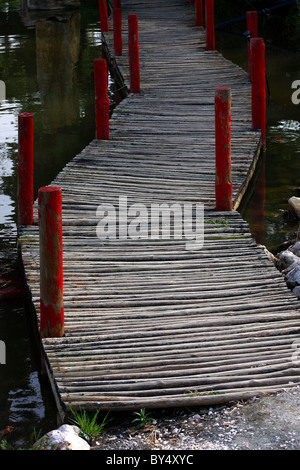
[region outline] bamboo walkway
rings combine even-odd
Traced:
[[[260,151],[261,133],[251,130],[251,88],[246,73],[216,52],[205,51],[205,30],[194,26],[194,6],[187,0],[123,0],[124,56],[117,58],[118,70],[128,84],[127,41],[127,13],[137,13],[139,20],[141,75],[141,94],[127,96],[115,110],[110,121],[110,141],[94,141],[70,162],[51,184],[62,187],[63,193],[64,292],[66,333],[64,338],[42,340],[47,368],[61,417],[69,406],[90,409],[135,409],[218,404],[271,392],[300,383],[300,370],[292,361],[292,344],[300,334],[299,303],[287,288],[280,274],[252,238],[247,225],[236,210],[253,172]],[[186,250],[185,240],[145,240],[101,241],[96,237],[97,207],[103,203],[118,205],[118,196],[127,196],[129,204],[175,203],[201,202],[205,204],[205,246],[197,251]],[[216,86],[230,86],[232,90],[232,162],[235,211],[220,213],[214,210],[214,96]],[[26,278],[39,322],[39,236],[36,218],[34,226],[23,228],[19,239]],[[104,46],[113,65],[112,32],[104,34]]]

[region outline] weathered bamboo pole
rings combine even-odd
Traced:
[[[130,14],[128,17],[128,36],[129,56],[130,78],[130,93],[140,93],[140,75],[139,52],[138,25],[138,17],[134,14]]]
[[[40,333],[42,338],[51,337],[62,337],[64,334],[64,314],[63,291],[63,265],[62,242],[62,192],[61,188],[48,186],[40,188],[38,194],[39,229],[40,243]]]
[[[17,192],[18,208],[18,225],[32,225],[33,219],[33,170],[34,148],[34,115],[30,113],[23,113],[18,116],[18,144],[19,148],[18,153],[18,188]]]
[[[109,140],[109,108],[108,85],[108,74],[107,63],[106,59],[94,59],[94,70],[95,92],[95,108],[96,130],[96,138],[100,140]]]
[[[215,181],[216,199],[216,211],[232,211],[232,185],[231,162],[231,88],[220,87],[216,89],[215,100],[215,128],[216,150],[216,177]]]

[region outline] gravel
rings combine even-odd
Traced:
[[[148,416],[155,420],[148,423],[141,429],[137,429],[132,422],[134,417],[133,413],[109,415],[109,420],[97,442],[92,446],[92,450],[214,450],[300,450],[300,387],[295,387],[280,393],[251,399],[245,402],[230,403],[224,406],[188,409],[177,409],[147,410]]]

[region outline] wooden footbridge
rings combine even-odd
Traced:
[[[106,140],[95,139],[70,162],[51,184],[62,188],[65,335],[60,338],[44,338],[42,342],[48,374],[62,418],[70,405],[75,408],[121,410],[218,404],[276,391],[300,382],[300,369],[292,360],[293,344],[300,334],[299,303],[287,288],[282,277],[250,234],[248,226],[236,210],[252,176],[261,148],[261,132],[252,130],[251,111],[251,87],[247,73],[215,51],[206,50],[205,28],[195,26],[194,4],[186,0],[123,0],[123,56],[114,57],[112,23],[110,17],[110,31],[103,34],[103,46],[110,63],[129,89],[127,18],[128,13],[137,14],[139,21],[141,92],[129,94],[115,109],[110,120],[110,138]],[[135,203],[149,206],[154,203],[204,203],[205,241],[200,250],[187,250],[185,239],[146,239],[100,240],[96,235],[98,205],[109,204],[118,207],[120,197],[127,197],[128,207]],[[234,211],[215,211],[215,120],[214,101],[216,87],[230,87],[232,91],[232,166]],[[38,323],[40,316],[39,236],[37,206],[35,202],[33,225],[20,228],[20,244],[25,273]]]

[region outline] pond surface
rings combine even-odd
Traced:
[[[25,440],[34,429],[45,432],[56,426],[56,410],[52,395],[48,387],[39,380],[39,357],[30,334],[27,311],[21,292],[10,299],[1,295],[1,291],[13,288],[21,291],[24,286],[18,286],[21,276],[16,246],[17,138],[17,115],[23,112],[35,113],[35,142],[34,183],[35,198],[39,187],[49,184],[61,169],[94,138],[94,104],[93,59],[101,56],[101,45],[97,0],[85,0],[80,11],[47,20],[19,10],[21,1],[11,0],[0,4],[0,79],[6,83],[6,99],[0,103],[0,339],[6,343],[6,365],[0,365],[0,432],[8,425],[14,427],[13,440]],[[300,170],[299,146],[300,106],[293,105],[291,99],[291,83],[300,78],[299,57],[297,53],[279,50],[270,45],[266,51],[267,71],[271,94],[268,119],[267,138],[267,150],[259,166],[253,187],[243,207],[243,215],[250,224],[252,232],[258,241],[272,248],[286,240],[296,229],[295,222],[284,220],[282,210],[287,209],[287,201],[291,196],[300,194],[298,175]],[[247,69],[247,44],[245,38],[216,33],[216,46],[227,57]]]

